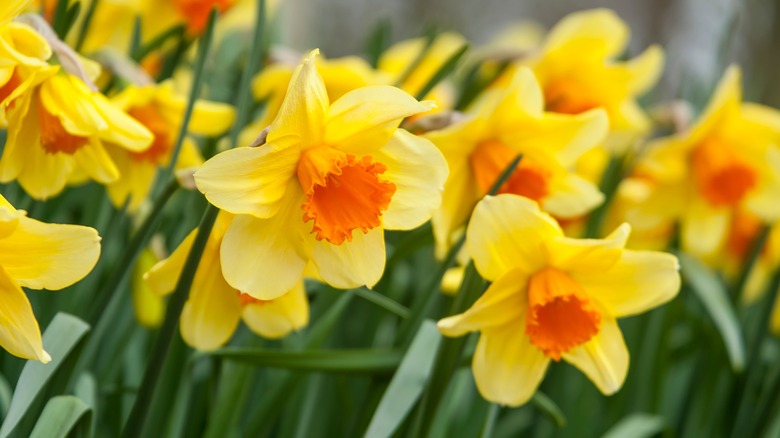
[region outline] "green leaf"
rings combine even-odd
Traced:
[[[10,406],[12,395],[12,390],[10,385],[7,380],[4,376],[0,375],[0,414],[4,418],[8,411]]]
[[[422,89],[417,93],[416,98],[418,100],[423,100],[434,87],[445,78],[454,71],[463,55],[468,51],[469,47],[468,43],[464,43],[459,50],[454,53],[428,81]]]
[[[89,330],[89,326],[81,320],[71,315],[63,313],[58,313],[49,325],[43,335],[43,345],[52,358],[51,362],[45,364],[35,361],[29,361],[25,364],[16,386],[7,415],[0,429],[0,437],[7,437],[15,429],[35,400],[62,365],[65,360],[73,351]]]
[[[379,350],[375,349],[359,350],[314,350],[294,351],[274,350],[251,348],[229,347],[201,354],[208,355],[223,359],[252,364],[258,366],[287,369],[301,371],[317,371],[322,372],[345,373],[387,374],[396,369],[401,361],[401,352],[394,350]]]
[[[538,391],[532,396],[531,402],[533,405],[551,419],[558,428],[563,428],[566,424],[566,418],[559,406],[550,398],[545,394],[539,391]]]
[[[356,297],[357,296],[382,308],[391,313],[404,319],[408,319],[410,315],[409,309],[392,299],[373,290],[363,289],[359,289],[355,290]]]
[[[602,438],[640,438],[651,437],[664,431],[666,424],[662,416],[640,413],[634,413],[622,419],[605,433]]]
[[[441,336],[432,321],[426,320],[422,324],[383,396],[373,416],[366,433],[365,437],[386,437],[392,435],[418,400],[424,388],[432,370],[432,366],[441,340]]]
[[[86,404],[78,398],[74,396],[58,396],[50,399],[46,405],[29,438],[64,438],[70,435],[70,433],[80,430],[80,436],[87,436],[91,428],[92,418],[92,409]]]
[[[678,253],[683,277],[701,302],[714,322],[724,342],[732,369],[738,372],[743,370],[745,363],[745,349],[743,333],[725,287],[712,271],[707,268],[694,258],[684,253]]]

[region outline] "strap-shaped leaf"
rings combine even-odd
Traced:
[[[29,438],[64,438],[70,436],[72,431],[81,430],[80,436],[88,436],[91,429],[92,417],[92,409],[86,404],[78,398],[74,396],[58,396],[50,399],[46,405]]]

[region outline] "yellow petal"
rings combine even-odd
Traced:
[[[383,214],[383,221],[385,229],[412,229],[426,222],[441,203],[441,194],[448,175],[448,169],[446,161],[441,153],[430,141],[412,134],[400,128],[385,146],[376,153],[375,159],[388,167],[382,176],[395,185],[396,190],[387,209]]]
[[[605,395],[615,394],[621,387],[627,374],[629,363],[629,354],[619,327],[616,321],[610,318],[603,318],[600,332],[589,341],[563,354],[564,359],[582,371],[598,388]]]
[[[45,61],[51,57],[52,52],[51,48],[44,38],[28,25],[20,23],[10,23],[0,28],[0,48],[5,58],[6,56],[23,65],[41,67],[46,65]]]
[[[271,301],[246,304],[242,311],[242,318],[252,331],[268,339],[276,339],[281,338],[293,331],[298,330],[306,326],[309,320],[309,303],[305,291],[303,281],[299,281],[292,290]]]
[[[149,194],[157,171],[157,166],[149,162],[136,160],[124,149],[107,145],[106,149],[119,172],[120,176],[117,180],[107,185],[107,192],[114,206],[118,208],[122,206],[127,198],[131,198],[128,205],[128,211],[134,212],[138,210]]]
[[[300,279],[309,257],[309,249],[306,245],[303,235],[307,233],[300,208],[302,195],[298,189],[282,202],[282,206],[276,214],[266,219],[259,219],[249,215],[237,215],[225,234],[221,249],[221,261],[225,278],[235,289],[261,300],[272,300],[289,291]]]
[[[693,147],[697,141],[719,126],[727,115],[738,110],[742,99],[741,83],[741,71],[737,65],[731,65],[727,69],[717,86],[709,102],[697,121],[690,129],[688,137],[690,140],[688,146]]]
[[[25,359],[38,360],[45,363],[51,361],[50,357],[43,349],[40,330],[29,301],[24,292],[2,267],[0,267],[0,296],[2,304],[0,308],[0,346],[12,354]]]
[[[220,135],[227,131],[233,125],[235,118],[235,111],[232,106],[222,103],[203,100],[197,100],[194,109],[188,128],[189,132],[198,135],[213,137]]]
[[[388,141],[402,120],[406,117],[431,110],[436,105],[428,101],[419,102],[409,94],[397,88],[390,86],[366,86],[348,92],[333,103],[327,111],[324,142],[345,151],[369,151],[382,146]]]
[[[77,164],[91,178],[103,184],[107,184],[117,180],[120,175],[119,171],[113,161],[99,141],[92,140],[87,146],[81,148],[74,153],[73,157]]]
[[[534,201],[515,195],[500,195],[494,197],[488,196],[478,203],[474,210],[467,232],[466,246],[480,274],[489,281],[494,281],[509,271],[517,269],[529,274],[535,272],[548,263],[542,250],[544,241],[564,235],[556,221],[548,215],[540,211],[538,206]]]
[[[159,262],[150,269],[143,277],[152,291],[158,294],[164,295],[173,292],[180,275],[182,271],[188,255],[198,231],[197,228],[190,232],[169,257]]]
[[[642,313],[666,303],[676,296],[680,288],[679,268],[677,258],[670,254],[661,252],[624,250],[619,260],[607,269],[595,270],[580,270],[571,273],[574,279],[584,288],[587,293],[606,308],[613,317],[623,317]]]
[[[641,54],[624,64],[630,74],[630,80],[628,84],[628,89],[632,95],[642,95],[651,89],[657,82],[663,70],[664,60],[664,53],[662,48],[657,45],[652,45]]]
[[[0,26],[4,25],[11,21],[18,15],[22,13],[26,7],[30,4],[32,0],[5,0],[0,7]]]
[[[69,75],[55,75],[42,83],[40,87],[40,102],[49,114],[56,116],[60,121],[67,132],[73,135],[87,137],[108,129],[108,123],[97,109],[95,105],[92,93],[81,80]]]
[[[760,185],[751,193],[749,193],[745,200],[745,207],[752,212],[768,222],[773,222],[780,219],[780,203],[778,201],[780,194],[780,149],[775,146],[770,146],[766,152],[765,160],[767,167]]]
[[[100,133],[100,138],[124,148],[132,152],[141,152],[148,149],[154,139],[154,135],[142,124],[114,105],[104,96],[96,92],[93,97],[96,108],[108,122],[109,126]]]
[[[23,213],[18,211],[0,194],[0,239],[7,237],[14,232],[17,227],[19,220]]]
[[[470,163],[467,156],[456,160],[450,159],[449,164],[450,175],[445,184],[440,207],[432,213],[432,222],[434,235],[436,242],[436,256],[440,259],[444,258],[451,245],[454,232],[465,224],[474,206],[480,197],[479,189],[472,172]]]
[[[480,336],[472,363],[472,369],[477,387],[480,393],[486,400],[508,406],[518,406],[523,404],[531,398],[543,379],[549,360],[541,351],[531,344],[529,338],[524,335],[523,319],[494,330],[483,331]]]
[[[705,259],[716,256],[727,236],[730,219],[729,209],[712,207],[704,199],[695,199],[690,202],[681,222],[681,237],[683,249],[698,257]]]
[[[569,174],[559,178],[554,178],[551,183],[550,194],[545,197],[542,201],[542,208],[546,211],[560,218],[575,218],[584,215],[599,206],[604,200],[604,195],[601,193],[596,185],[574,174]]]
[[[575,42],[585,45],[600,58],[610,57],[618,55],[623,51],[627,44],[629,36],[629,30],[627,26],[611,9],[593,9],[570,14],[560,21],[549,33],[544,44],[544,51],[548,52],[559,49]]]
[[[345,241],[340,245],[331,244],[325,240],[315,241],[311,257],[322,278],[331,286],[342,289],[350,289],[365,285],[369,288],[373,287],[380,279],[383,274],[386,260],[385,251],[384,233],[382,227],[377,227],[370,230],[365,234],[359,230],[352,230],[352,241]]]
[[[549,240],[545,246],[550,265],[566,272],[581,272],[585,273],[594,272],[601,272],[612,267],[620,258],[631,230],[629,224],[623,224],[604,239],[578,239],[566,237],[559,237]]]
[[[521,321],[527,306],[527,297],[525,291],[528,275],[522,271],[516,270],[509,272],[493,282],[478,300],[467,310],[461,314],[451,316],[440,320],[437,324],[438,329],[443,335],[452,337],[461,336],[469,332],[495,328],[515,321]]]
[[[0,240],[0,266],[21,285],[33,289],[41,289],[58,290],[77,282],[89,273],[96,263],[100,254],[100,238],[95,229],[82,226],[43,223],[27,217],[21,217],[17,227],[11,235]]]
[[[194,278],[189,297],[182,311],[180,326],[182,337],[187,344],[198,350],[211,350],[222,346],[229,340],[236,328],[240,319],[241,307],[238,292],[227,283],[223,277],[218,250],[204,252]]]
[[[278,209],[282,198],[288,190],[288,185],[297,184],[294,178],[300,153],[298,149],[293,147],[277,149],[273,145],[267,144],[257,148],[243,147],[225,151],[206,161],[195,174],[196,183],[198,188],[212,204],[222,209],[235,214],[249,214],[260,218],[272,216]]]
[[[321,77],[317,71],[313,58],[320,52],[314,49],[296,69],[291,79],[283,102],[276,118],[271,125],[268,137],[268,142],[273,143],[279,139],[286,137],[291,137],[304,146],[314,146],[322,142],[325,116],[329,103],[329,99]]]
[[[543,112],[544,102],[542,90],[536,77],[528,67],[522,67],[516,70],[510,82],[505,89],[498,89],[494,91],[495,95],[492,99],[487,94],[484,98],[484,103],[480,102],[475,104],[474,111],[483,116],[490,118],[495,130],[500,133],[517,130],[516,124],[519,116],[528,116],[534,118],[540,118]],[[494,101],[492,105],[489,100]]]

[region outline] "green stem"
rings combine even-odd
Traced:
[[[177,330],[182,310],[190,289],[202,255],[219,211],[216,207],[209,205],[206,210],[199,226],[198,231],[173,294],[168,302],[166,316],[152,352],[135,401],[129,417],[122,433],[122,437],[127,438],[140,436],[155,392],[160,374],[172,340]]]
[[[239,135],[243,127],[248,123],[253,95],[251,89],[251,85],[252,79],[260,67],[264,55],[265,41],[264,43],[265,20],[265,0],[257,0],[257,13],[254,30],[252,44],[248,59],[242,73],[238,90],[238,97],[236,119],[232,127],[229,135],[231,147],[236,147]]]
[[[94,327],[105,317],[105,311],[111,301],[118,300],[120,286],[127,276],[133,266],[138,255],[159,223],[163,209],[170,198],[179,188],[178,182],[172,179],[157,198],[151,212],[131,239],[114,271],[106,284],[102,289],[102,293],[98,294],[95,298],[96,303],[88,319],[89,324]]]
[[[421,90],[419,90],[416,96],[416,100],[423,100],[435,86],[451,73],[454,71],[458,63],[465,53],[468,51],[469,47],[468,43],[464,43],[440,68],[429,80]]]
[[[215,24],[218,14],[217,8],[213,8],[209,16],[206,28],[200,40],[198,51],[198,56],[194,71],[194,79],[180,128],[180,131],[171,156],[169,165],[164,171],[161,176],[163,181],[168,180],[173,174],[183,143],[188,131],[189,123],[193,113],[195,104],[200,94],[203,83],[203,76],[204,68],[209,52],[213,37]]]
[[[595,238],[600,237],[603,224],[612,201],[622,178],[624,159],[626,157],[612,156],[603,174],[599,187],[605,198],[604,202],[589,215],[585,229],[585,238]]]
[[[82,24],[79,30],[79,33],[74,48],[77,52],[81,52],[81,50],[88,34],[90,25],[97,7],[101,0],[92,0],[87,10],[86,10]]]
[[[375,291],[366,289],[355,289],[355,295],[386,310],[391,313],[403,319],[408,319],[410,316],[410,310],[404,306],[397,302]]]

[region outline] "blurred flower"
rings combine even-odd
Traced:
[[[743,210],[754,214],[767,223],[780,218],[780,150],[777,146],[780,135],[780,111],[756,104],[741,102],[740,70],[732,65],[727,71],[709,104],[697,122],[684,132],[655,141],[648,146],[648,154],[637,164],[636,173],[653,181],[653,192],[628,217],[631,223],[643,228],[645,223],[655,224],[679,220],[681,225],[681,241],[683,249],[708,262],[718,257],[726,241],[729,227],[736,211]]]
[[[307,325],[309,317],[309,306],[301,277],[294,283],[290,290],[273,300],[259,300],[239,292],[228,284],[223,276],[219,253],[225,231],[233,219],[232,215],[221,211],[209,238],[196,272],[188,299],[185,304],[181,315],[180,328],[183,339],[194,348],[201,350],[211,350],[223,345],[232,337],[240,318],[258,335],[273,339],[282,337]],[[180,275],[197,233],[197,228],[187,236],[170,257],[156,264],[145,276],[150,289],[159,294],[167,294],[173,291]]]
[[[261,117],[244,129],[241,134],[240,145],[249,145],[257,134],[266,127],[276,118],[281,107],[289,84],[300,58],[296,55],[294,63],[289,63],[283,60],[264,68],[253,80],[252,91],[256,100],[266,100]],[[322,78],[327,94],[329,102],[333,102],[348,92],[364,86],[390,83],[383,75],[372,69],[366,61],[356,56],[328,59],[320,56],[315,59],[317,70]]]
[[[596,9],[570,14],[558,23],[547,35],[538,53],[526,61],[538,78],[544,93],[547,111],[576,114],[598,107],[604,108],[609,116],[610,133],[605,146],[614,151],[622,151],[639,137],[647,133],[651,126],[649,119],[636,102],[636,98],[647,92],[657,81],[663,66],[663,50],[658,46],[651,46],[640,55],[626,62],[615,61],[626,49],[630,32],[627,26],[613,11],[605,9]]]
[[[36,199],[45,199],[60,193],[76,167],[93,179],[105,184],[115,181],[119,176],[119,171],[105,149],[103,142],[109,142],[134,152],[144,151],[150,146],[153,136],[148,129],[113,105],[101,93],[92,91],[79,79],[67,74],[52,74],[26,93],[16,99],[8,112],[9,127],[6,145],[0,160],[0,181],[7,182],[16,179],[29,195]]]
[[[471,365],[479,392],[489,401],[514,406],[525,403],[539,386],[550,360],[565,360],[581,370],[605,394],[610,395],[620,389],[627,374],[629,355],[616,319],[644,312],[671,300],[678,292],[680,285],[677,259],[672,255],[658,252],[625,250],[624,246],[630,232],[629,225],[622,225],[604,240],[566,238],[554,219],[541,211],[533,201],[514,195],[485,197],[476,207],[467,231],[466,245],[479,273],[492,284],[467,312],[440,320],[437,326],[445,336],[461,336],[472,331],[480,331],[480,339]]]
[[[543,209],[558,217],[569,218],[585,214],[603,201],[603,196],[595,186],[570,171],[579,157],[602,141],[607,132],[607,117],[603,110],[597,109],[578,115],[547,113],[543,111],[544,104],[540,88],[531,71],[524,68],[517,71],[506,88],[498,87],[489,90],[470,107],[469,118],[424,135],[439,148],[447,159],[451,175],[445,186],[441,208],[436,211],[432,218],[437,245],[437,253],[441,258],[449,247],[454,232],[465,223],[473,207],[480,198],[485,195],[507,165],[519,154],[523,156],[519,166],[498,192],[524,196],[540,203]]]
[[[461,35],[451,32],[437,34],[433,43],[415,66],[413,64],[420,56],[425,49],[426,38],[418,38],[401,41],[392,46],[382,53],[377,66],[379,71],[388,75],[395,84],[412,95],[418,94],[428,82],[444,65],[466,42]],[[448,82],[442,82],[423,98],[436,101],[437,107],[430,110],[437,110],[452,109],[455,99],[454,91]]]
[[[33,0],[4,0],[2,4],[0,4],[0,26],[6,25],[8,23],[14,18],[24,11],[24,10]]]
[[[108,193],[115,206],[121,206],[130,196],[129,211],[135,211],[149,194],[157,169],[168,165],[182,124],[186,105],[186,97],[175,94],[170,81],[157,85],[136,86],[130,85],[112,99],[112,103],[146,127],[154,136],[150,147],[140,152],[133,151],[109,144],[107,148],[108,154],[116,165],[120,175],[118,179],[107,185]],[[222,134],[230,127],[234,120],[234,109],[228,105],[199,99],[195,104],[188,128],[188,132],[196,135],[215,136]],[[185,137],[175,169],[180,169],[199,166],[203,160],[196,144],[191,138]]]
[[[29,89],[39,83],[47,76],[52,74],[55,68],[48,65],[47,60],[52,56],[52,50],[47,41],[30,27],[21,23],[9,23],[0,26],[0,125],[6,126],[5,111],[15,100]]]
[[[439,204],[441,189],[447,175],[446,161],[430,142],[396,128],[403,118],[432,108],[432,102],[419,102],[401,90],[388,86],[367,86],[348,92],[332,104],[313,60],[318,51],[313,51],[296,70],[278,116],[271,125],[265,144],[259,147],[245,147],[228,150],[208,160],[195,175],[197,186],[215,206],[238,215],[227,230],[222,246],[222,262],[226,280],[235,288],[263,300],[275,299],[295,285],[310,259],[324,281],[337,288],[351,288],[363,285],[373,286],[382,275],[385,262],[384,229],[412,229],[424,223]]]
[[[58,290],[71,285],[86,276],[96,264],[100,253],[100,238],[93,228],[71,225],[47,224],[27,217],[25,212],[14,208],[4,197],[0,196],[0,291],[2,298],[0,309],[0,346],[15,356],[47,362],[51,359],[42,346],[40,330],[29,301],[22,288]]]

